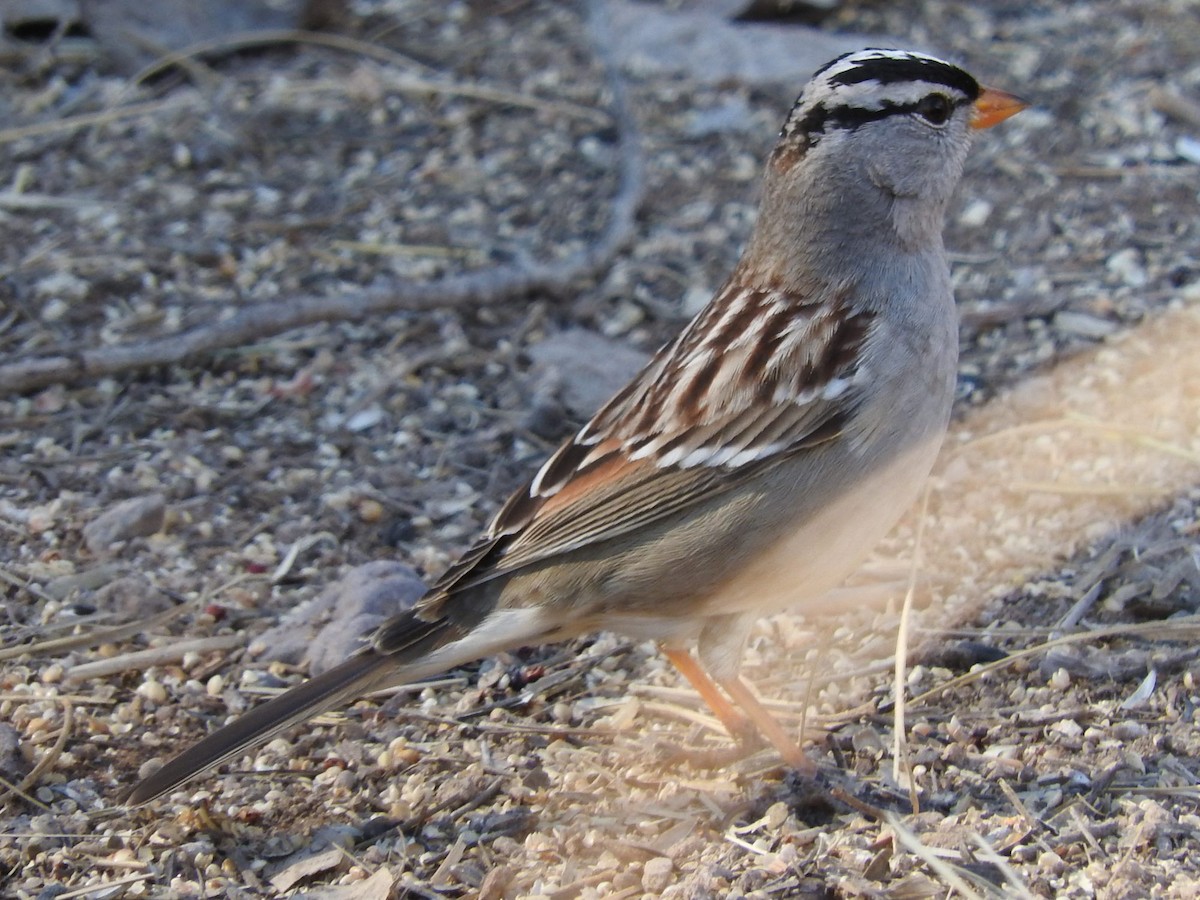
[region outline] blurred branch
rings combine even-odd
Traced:
[[[588,4],[588,30],[603,66],[617,135],[618,181],[607,225],[590,244],[563,259],[551,263],[519,262],[427,283],[404,281],[378,283],[362,290],[330,296],[294,297],[244,308],[225,319],[176,334],[140,343],[97,348],[81,348],[52,355],[31,357],[0,366],[0,393],[28,392],[55,383],[71,383],[139,369],[201,359],[218,350],[238,346],[314,323],[362,320],[378,314],[459,306],[496,304],[533,293],[564,294],[579,282],[600,274],[634,234],[636,213],[643,199],[643,164],[637,125],[627,102],[624,83],[615,59],[612,37],[599,2]]]

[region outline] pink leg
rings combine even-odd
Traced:
[[[662,651],[696,690],[729,732],[742,742],[756,730],[774,746],[786,763],[799,771],[808,774],[815,774],[816,768],[797,743],[788,736],[782,727],[739,677],[718,684],[711,679],[690,652],[676,648],[662,647]],[[721,687],[732,700],[732,705],[721,691]]]
[[[738,676],[721,683],[721,686],[735,703],[755,725],[760,733],[772,744],[786,763],[798,771],[808,775],[816,775],[817,768],[803,751],[799,744],[788,735],[775,717],[760,702],[746,683]]]

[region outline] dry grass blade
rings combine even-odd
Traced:
[[[1200,455],[1174,442],[1148,434],[1143,431],[1097,420],[1093,417],[1074,411],[1067,411],[1062,417],[1030,422],[1012,426],[972,439],[956,449],[955,456],[971,453],[1014,438],[1035,437],[1054,433],[1064,429],[1087,430],[1098,432],[1115,439],[1120,439],[1188,461],[1200,463]]]
[[[1026,827],[1032,831],[1040,831],[1045,830],[1045,825],[1035,816],[1031,813],[1027,806],[1006,779],[1001,778],[996,781],[1001,791],[1013,806],[1024,821]]]
[[[43,602],[53,602],[53,598],[48,595],[37,586],[30,581],[21,578],[10,572],[7,568],[0,566],[0,581],[6,582],[14,587],[26,592],[37,599]],[[0,654],[0,660],[7,658]]]
[[[906,828],[895,813],[886,812],[886,820],[896,839],[904,848],[919,858],[926,866],[943,880],[947,886],[959,892],[960,895],[968,900],[983,900],[983,896],[971,887],[953,866],[941,859],[922,843],[915,833]]]
[[[23,392],[59,382],[70,382],[153,366],[176,364],[308,325],[334,321],[360,321],[386,312],[470,305],[482,306],[541,292],[556,294],[604,269],[636,231],[636,213],[643,200],[643,167],[637,125],[629,106],[619,68],[606,34],[596,40],[596,50],[604,66],[617,133],[618,185],[605,226],[594,241],[565,258],[550,263],[522,262],[444,278],[433,282],[394,281],[357,292],[344,291],[330,296],[293,297],[286,302],[268,302],[246,307],[221,320],[142,343],[90,348],[25,359],[0,365],[0,392]],[[598,35],[607,29],[601,11],[593,5],[588,27]]]
[[[28,138],[69,132],[131,118],[154,115],[164,111],[195,104],[197,98],[181,95],[164,100],[151,101],[90,113],[85,113],[45,122],[0,129],[0,144],[5,144]]]
[[[922,494],[917,529],[913,547],[909,581],[902,606],[897,632],[893,682],[894,714],[893,778],[899,784],[908,784],[913,814],[919,813],[919,796],[914,783],[913,774],[908,752],[907,731],[905,718],[907,691],[907,666],[910,630],[918,576],[921,565],[921,554],[928,513],[930,490],[927,485]]]
[[[131,669],[139,670],[180,660],[189,653],[202,653],[232,649],[243,645],[247,639],[244,634],[230,634],[178,641],[101,660],[72,667],[66,671],[65,678],[69,681],[79,681],[106,676]]]
[[[419,68],[429,72],[433,70],[411,58],[379,45],[337,34],[299,30],[261,30],[227,35],[217,39],[196,43],[165,55],[138,72],[130,82],[135,85],[189,59],[251,48],[286,43],[301,43],[354,53],[403,69]],[[603,111],[564,101],[549,101],[490,86],[444,83],[426,78],[405,75],[389,78],[389,85],[397,91],[461,97],[578,118],[603,126],[611,123],[611,117]]]
[[[644,701],[641,706],[644,711],[657,714],[690,724],[700,726],[716,734],[727,736],[727,732],[718,720],[688,707],[661,701]]]
[[[53,699],[61,701],[69,701],[75,704],[93,706],[111,706],[120,701],[114,698],[99,696],[92,694],[54,694]],[[31,694],[25,693],[3,692],[0,696],[0,702],[6,701],[19,703],[31,700]]]
[[[51,808],[47,805],[38,800],[15,784],[0,775],[0,802],[4,799],[6,795],[11,794],[19,797],[27,803],[34,807],[50,813]],[[8,832],[8,836],[13,837],[19,836]]]
[[[1043,493],[1079,496],[1110,497],[1123,497],[1143,495],[1152,497],[1161,495],[1161,488],[1131,484],[1085,484],[1061,482],[1016,480],[1008,483],[1008,489],[1019,493]]]
[[[911,698],[910,704],[915,706],[951,689],[970,683],[989,674],[1002,670],[1015,662],[1059,647],[1108,639],[1115,637],[1138,637],[1177,641],[1200,639],[1200,616],[1189,616],[1162,622],[1133,623],[1095,629],[1054,638],[1038,645],[1013,652],[1004,658],[990,663],[978,666],[972,670]]]
[[[145,620],[126,624],[110,628],[88,631],[82,634],[49,640],[32,644],[10,647],[0,651],[0,662],[27,656],[58,654],[75,649],[90,647],[105,643],[116,642],[158,627],[178,617],[190,609],[194,608],[195,603],[184,603],[159,613]]]
[[[22,211],[47,210],[65,210],[103,207],[102,202],[85,198],[62,197],[45,194],[17,192],[9,190],[0,192],[0,209],[6,209]]]
[[[270,577],[270,584],[278,584],[287,577],[300,555],[322,542],[327,542],[336,546],[338,542],[336,536],[326,530],[305,537],[293,543],[289,548],[284,558]]]
[[[70,900],[77,897],[82,897],[92,894],[99,894],[104,893],[109,894],[118,888],[148,880],[153,876],[150,872],[142,874],[133,874],[112,881],[108,881],[83,887],[56,895],[57,900]]]
[[[432,73],[432,68],[410,57],[376,44],[333,33],[288,29],[263,29],[229,34],[207,41],[197,42],[166,54],[146,66],[130,79],[130,85],[135,86],[189,59],[282,43],[300,43],[346,51],[378,60],[387,64],[407,69],[415,68]]]
[[[971,832],[970,837],[979,849],[981,858],[995,866],[1004,876],[1009,887],[1004,896],[1019,898],[1023,900],[1037,900],[1036,896],[1032,893],[1015,871],[1010,863],[1004,858],[980,835]]]
[[[1066,421],[1080,426],[1086,427],[1128,440],[1138,445],[1200,464],[1200,453],[1191,451],[1177,443],[1147,433],[1143,430],[1124,427],[1101,421],[1077,412],[1069,412]]]
[[[40,779],[47,772],[52,769],[63,751],[74,727],[74,718],[73,705],[68,701],[59,698],[63,709],[63,721],[58,735],[54,744],[46,754],[42,756],[30,772],[14,787],[6,783],[6,788],[27,800],[31,799],[27,793]],[[0,800],[4,795],[5,791],[0,791]]]

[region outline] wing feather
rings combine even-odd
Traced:
[[[449,569],[421,605],[424,615],[436,615],[452,594],[556,556],[630,534],[735,487],[769,467],[839,436],[860,402],[860,349],[871,333],[872,317],[849,310],[836,293],[829,302],[816,303],[770,291],[740,291],[728,286],[726,295],[713,302],[672,342],[663,347],[632,382],[608,402],[574,438],[563,443],[522,490],[517,491],[499,511],[482,540]]]

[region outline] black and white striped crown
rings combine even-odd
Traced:
[[[810,146],[833,129],[851,130],[869,122],[893,115],[913,112],[931,95],[942,94],[955,106],[973,103],[982,91],[979,83],[963,69],[938,58],[916,52],[881,48],[870,48],[842,55],[817,70],[792,109],[781,132],[782,138],[794,138]]]

